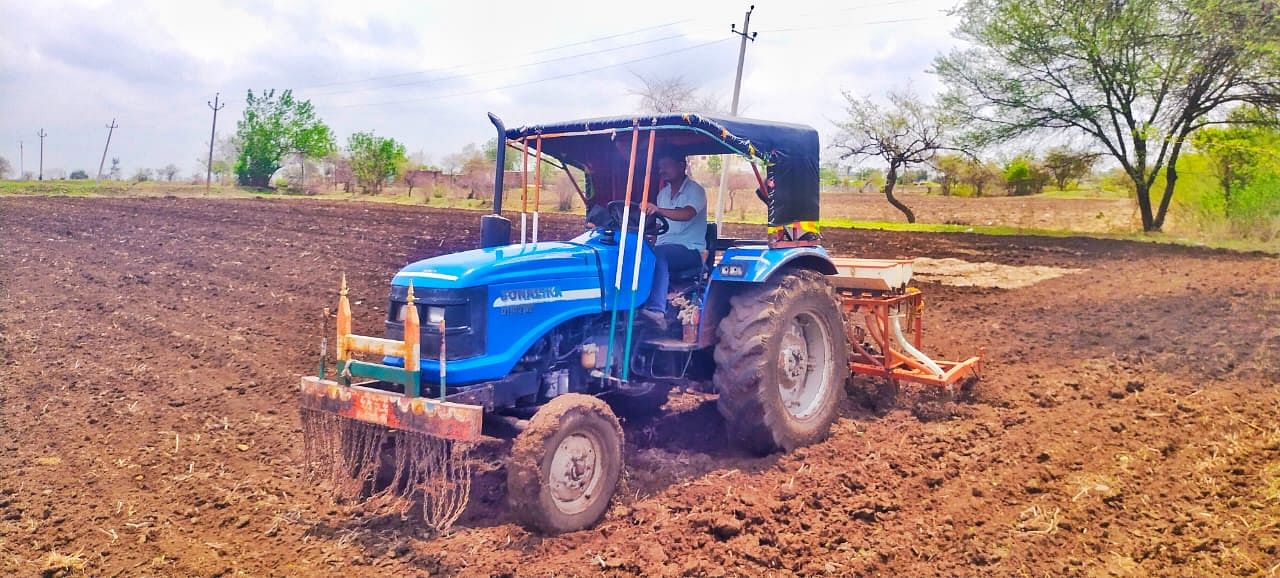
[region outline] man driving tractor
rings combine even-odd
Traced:
[[[660,329],[666,329],[667,296],[672,272],[701,266],[706,248],[707,204],[705,189],[687,175],[687,162],[684,156],[665,151],[657,159],[658,175],[664,183],[657,196],[656,203],[648,203],[643,207],[646,213],[664,216],[670,223],[668,232],[657,238],[654,249],[656,260],[652,290],[647,301],[640,311],[641,315]]]

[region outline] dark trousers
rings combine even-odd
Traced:
[[[657,245],[654,249],[656,257],[652,290],[650,295],[644,306],[647,309],[665,313],[667,306],[667,295],[670,283],[670,273],[673,269],[678,271],[693,268],[701,265],[701,252],[682,245],[673,244]]]

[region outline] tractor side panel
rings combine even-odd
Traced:
[[[469,383],[496,380],[506,377],[520,359],[537,340],[557,326],[575,318],[588,315],[599,315],[602,311],[602,295],[598,276],[569,278],[550,276],[542,279],[489,286],[487,298],[488,319],[484,356],[447,362],[447,378],[449,383]],[[426,358],[421,361],[422,379],[424,383],[439,383],[439,360]]]

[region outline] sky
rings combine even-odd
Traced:
[[[208,1],[204,2],[68,0],[30,1],[0,0],[0,153],[18,170],[20,141],[26,170],[36,170],[41,128],[44,132],[44,168],[96,172],[112,118],[117,123],[107,157],[119,157],[124,173],[176,164],[184,178],[202,170],[199,158],[206,156],[213,113],[207,103],[219,93],[218,137],[234,133],[248,90],[292,89],[296,97],[310,100],[342,145],[353,131],[370,131],[396,139],[435,163],[469,143],[481,143],[495,135],[484,113],[493,111],[511,126],[558,120],[631,114],[639,108],[637,75],[661,77],[681,76],[729,106],[740,43],[729,24],[741,27],[747,3],[722,1],[576,2],[525,3],[386,1]],[[927,72],[934,57],[959,45],[951,34],[958,20],[946,13],[956,0],[854,0],[838,2],[757,1],[749,27],[759,35],[747,47],[741,92],[741,116],[813,125],[828,143],[845,111],[843,92],[880,98],[891,89],[908,87],[928,97],[938,93],[941,83]]]

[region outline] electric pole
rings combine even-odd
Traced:
[[[25,169],[24,146],[24,142],[20,139],[20,165],[19,180],[25,180]]]
[[[739,53],[731,106],[731,116],[737,116],[738,110],[740,90],[746,50],[748,40],[754,41],[758,33],[749,32],[750,18],[755,6],[751,5],[745,14],[743,28],[740,32],[736,30],[736,25],[731,23],[731,33],[741,36]],[[717,196],[716,224],[718,228],[723,226],[723,215],[725,208],[725,201],[728,195],[727,190],[727,178],[729,170],[729,162],[735,155],[727,155],[722,163],[720,183]]]
[[[40,139],[39,174],[38,180],[42,181],[43,159],[43,143],[44,139],[47,135],[43,128],[37,132],[37,135]]]
[[[207,102],[208,106],[213,110],[213,118],[209,148],[206,181],[206,194],[210,192],[211,180],[212,158],[216,132],[216,126],[217,112],[225,106],[225,102],[219,105],[218,100],[221,93],[215,93],[215,99],[211,102]]]
[[[106,126],[109,130],[109,131],[101,161],[99,171],[97,175],[97,180],[101,180],[103,168],[105,163],[105,160],[114,128],[118,128],[114,117],[111,124]]]

